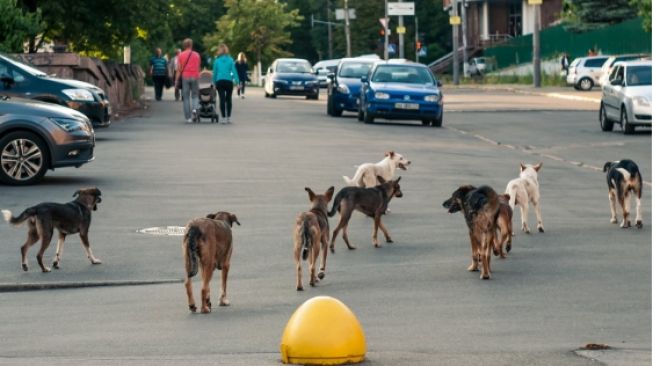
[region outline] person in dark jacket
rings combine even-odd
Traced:
[[[237,92],[238,96],[240,96],[243,100],[245,97],[245,89],[246,83],[249,79],[247,74],[248,68],[247,60],[245,55],[242,51],[238,55],[235,65],[238,74],[239,82]]]
[[[152,78],[155,90],[155,99],[159,102],[162,98],[163,88],[166,82],[167,76],[168,78],[167,60],[162,56],[162,52],[161,48],[156,48],[156,54],[150,58],[150,64],[149,73]]]

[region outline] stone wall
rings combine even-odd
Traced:
[[[48,74],[65,79],[75,79],[93,84],[104,90],[111,103],[114,114],[134,108],[139,106],[140,99],[144,91],[144,83],[145,73],[139,65],[120,64],[108,61],[104,62],[96,58],[84,57],[74,53],[35,53],[33,54],[15,54],[14,56]]]

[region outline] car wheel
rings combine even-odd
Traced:
[[[366,110],[362,113],[364,113],[363,119],[364,123],[369,124],[375,123],[374,122],[374,117]]]
[[[433,119],[431,122],[431,126],[436,127],[441,127],[443,122],[443,113],[442,113],[439,118]]]
[[[422,121],[422,125],[425,126],[429,126],[431,122],[431,121],[427,119],[423,119]]]
[[[333,98],[330,94],[327,98],[327,113],[329,116],[333,116],[334,115],[333,110]]]
[[[602,131],[612,131],[613,129],[614,122],[610,120],[607,116],[605,111],[605,107],[603,103],[601,103],[599,113],[599,120]]]
[[[33,133],[20,131],[9,134],[0,140],[0,181],[10,184],[17,185],[27,185],[32,184],[40,180],[45,174],[49,166],[49,157],[47,148],[43,140]]]
[[[270,94],[270,98],[276,99],[277,97],[276,92],[275,94],[274,92]]]
[[[578,83],[578,86],[580,90],[586,91],[590,91],[593,87],[594,85],[593,81],[589,78],[585,77],[586,78],[582,78]]]
[[[633,125],[628,122],[628,118],[626,109],[623,105],[621,111],[621,123],[622,129],[624,134],[628,135],[633,134],[635,129]]]

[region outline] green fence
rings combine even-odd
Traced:
[[[610,26],[583,33],[575,33],[565,30],[562,25],[551,27],[541,31],[541,55],[543,59],[556,57],[562,53],[567,52],[571,61],[576,57],[586,56],[589,49],[593,48],[604,54],[642,53],[651,53],[651,33],[645,32],[642,27],[642,20],[638,18]],[[485,56],[495,57],[498,69],[532,61],[532,34],[515,38],[507,43],[485,50]]]

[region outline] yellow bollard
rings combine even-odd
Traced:
[[[281,353],[281,359],[284,364],[337,365],[348,363],[358,363],[364,361],[366,352],[366,344],[364,332],[355,315],[345,304],[334,298],[326,296],[317,296],[306,301],[294,312],[287,324],[283,334],[280,347]]]

